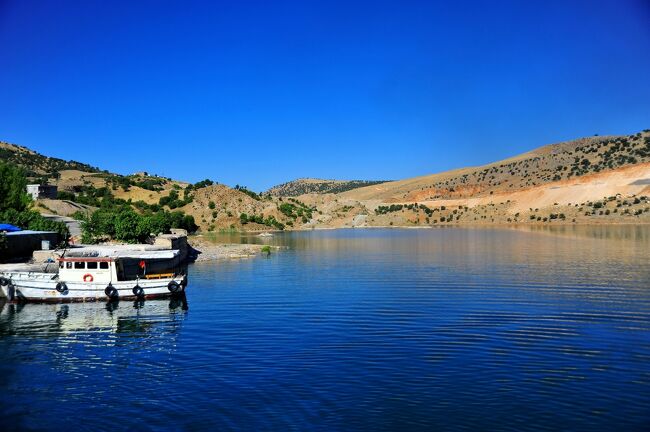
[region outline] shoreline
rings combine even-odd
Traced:
[[[281,249],[281,247],[262,244],[232,243],[212,243],[208,241],[194,239],[190,237],[188,241],[191,248],[198,252],[196,259],[192,262],[201,262],[231,259],[246,259],[266,254],[263,250],[266,247],[276,251]]]
[[[371,225],[357,226],[323,227],[296,228],[281,230],[270,230],[264,231],[275,234],[293,232],[324,231],[344,229],[429,229],[457,227],[520,227],[527,226],[534,227],[573,226],[577,227],[584,226],[646,226],[650,225],[650,221],[602,221],[587,222],[556,221],[552,222],[533,222],[509,223],[505,222],[481,223],[468,223],[446,224],[424,225]],[[200,232],[191,235],[187,238],[206,237],[213,235],[240,235],[245,234],[254,236],[260,231],[252,231],[238,230],[240,231],[208,232]]]

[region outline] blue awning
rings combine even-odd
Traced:
[[[22,229],[13,225],[9,224],[0,224],[0,232],[4,231],[7,232],[14,232],[21,231]]]

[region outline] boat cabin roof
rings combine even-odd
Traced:
[[[116,260],[114,258],[100,257],[102,258],[96,257],[69,257],[67,258],[59,258],[58,261],[61,262],[112,262]]]
[[[172,259],[178,257],[181,253],[177,250],[141,250],[123,249],[118,247],[104,248],[80,248],[76,250],[72,250],[64,257],[58,259],[63,262],[67,260],[74,261],[116,261],[122,259],[159,259],[157,260]]]

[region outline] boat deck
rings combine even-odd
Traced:
[[[57,263],[48,263],[50,264],[42,263],[5,263],[0,265],[0,273],[5,272],[33,272],[56,273],[58,268]]]

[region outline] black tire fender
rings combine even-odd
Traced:
[[[136,284],[133,288],[132,291],[135,296],[140,297],[144,296],[144,292],[143,288]]]
[[[64,293],[68,291],[67,284],[66,286],[65,282],[58,282],[56,285],[56,291],[60,293]]]
[[[180,291],[181,287],[176,281],[171,281],[170,283],[169,281],[168,287],[169,291],[173,293],[176,293]]]
[[[107,297],[111,299],[115,299],[119,297],[119,294],[116,288],[112,286],[113,285],[109,283],[109,284],[105,289],[105,293]]]
[[[0,277],[0,285],[3,286],[8,286],[10,284],[10,280],[8,278],[4,277]]]

